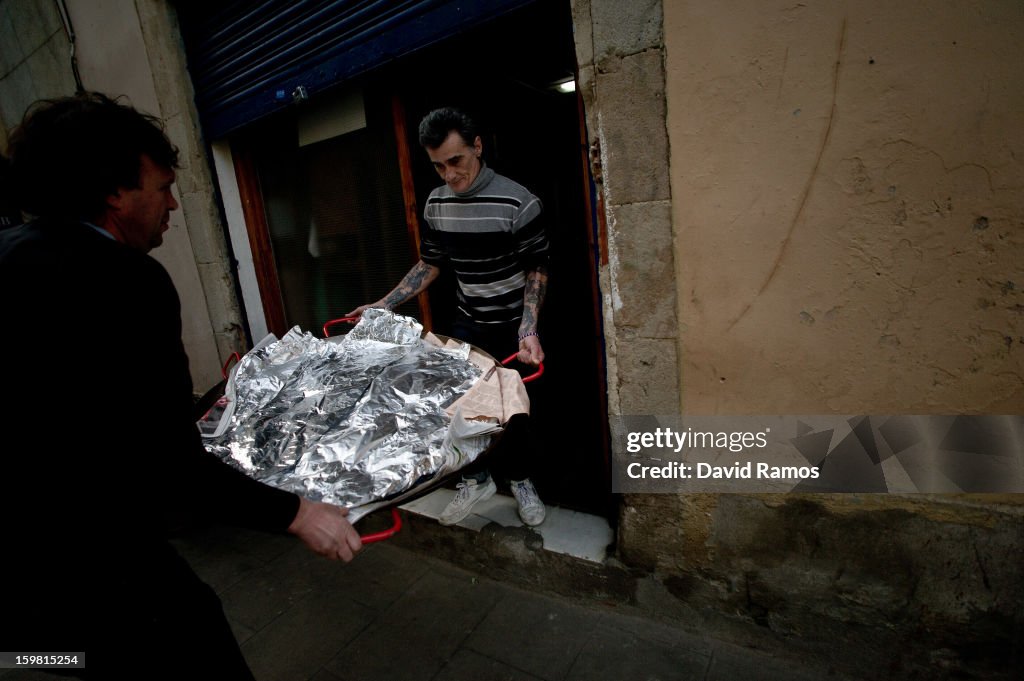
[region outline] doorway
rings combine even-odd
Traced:
[[[539,197],[544,205],[551,249],[548,293],[539,326],[546,357],[544,378],[530,385],[532,412],[543,447],[544,466],[533,478],[545,502],[614,518],[611,492],[603,340],[597,282],[595,241],[580,103],[576,94],[556,87],[575,78],[576,65],[569,3],[536,2],[381,67],[336,90],[359,91],[366,112],[363,126],[302,147],[299,113],[291,110],[252,127],[232,142],[252,153],[279,280],[284,322],[315,329],[317,323],[387,294],[418,257],[411,221],[422,220],[422,208],[430,191],[441,183],[415,137],[419,121],[430,109],[451,105],[471,112],[484,129],[484,159],[494,170],[522,184]],[[430,287],[428,300],[408,304],[398,311],[416,316],[439,333],[450,334],[455,298],[453,279],[444,276]],[[334,243],[327,258],[321,243]]]
[[[428,193],[441,183],[414,136],[419,120],[429,111],[443,105],[469,110],[483,127],[484,159],[494,170],[522,184],[541,199],[546,216],[551,250],[548,293],[539,326],[546,356],[544,377],[531,385],[532,417],[537,422],[546,466],[534,478],[544,501],[609,516],[611,491],[607,476],[607,426],[603,363],[603,339],[599,310],[592,222],[585,205],[589,183],[581,157],[580,110],[575,92],[565,92],[556,85],[574,78],[576,65],[569,3],[537,3],[423,51],[407,64],[388,70],[405,106],[417,203],[421,211]],[[435,282],[430,298],[435,327],[443,333],[454,316],[454,283],[449,279]]]

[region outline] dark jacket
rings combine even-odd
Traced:
[[[159,620],[168,594],[192,591],[199,582],[167,541],[165,517],[168,511],[271,530],[285,531],[297,511],[299,498],[253,481],[205,452],[193,421],[193,390],[182,342],[179,298],[167,273],[156,260],[105,237],[86,224],[38,221],[0,232],[0,354],[5,375],[0,406],[5,436],[0,442],[4,559],[8,583],[17,586],[5,604],[0,638],[10,650],[83,650],[90,641],[98,652],[115,639],[145,641],[147,624]]]

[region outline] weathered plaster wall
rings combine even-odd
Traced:
[[[176,191],[182,209],[174,213],[163,246],[151,254],[167,267],[182,300],[183,336],[196,389],[202,391],[219,380],[222,359],[244,344],[239,312],[208,167],[192,105],[192,96],[173,12],[168,3],[154,0],[67,0],[76,39],[75,51],[84,88],[125,96],[135,107],[163,118],[170,140],[182,151]],[[76,91],[70,60],[71,46],[55,2],[48,0],[5,0],[0,6],[0,128],[13,129],[31,103],[38,99],[69,95]]]
[[[1024,280],[1021,143],[1022,9],[1019,3],[953,4],[858,2],[795,4],[764,2],[707,3],[679,0],[639,3],[579,0],[573,4],[580,78],[607,227],[609,262],[603,269],[611,413],[1018,413],[1024,404],[1020,286]],[[1022,630],[1024,510],[1020,496],[700,495],[624,495],[618,537],[619,558],[645,574],[633,597],[643,607],[737,641],[812,654],[866,678],[1011,678],[1019,670]]]
[[[951,3],[862,1],[799,4],[753,0],[725,4],[666,0],[665,15],[668,123],[672,157],[673,216],[680,285],[682,408],[689,413],[1019,413],[1024,407],[1024,168],[1024,5],[1014,0]]]
[[[622,560],[632,568],[645,570],[651,576],[638,587],[635,601],[656,614],[680,620],[703,632],[750,645],[827,662],[835,670],[866,679],[1016,679],[1024,668],[1024,612],[1024,582],[1020,558],[1024,544],[1024,518],[1019,497],[979,495],[975,498],[872,495],[630,495],[621,518]]]

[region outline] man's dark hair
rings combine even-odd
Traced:
[[[480,133],[479,127],[470,115],[458,109],[446,107],[433,110],[425,116],[419,124],[418,133],[421,146],[431,149],[435,149],[441,145],[452,131],[456,131],[467,145],[472,146],[476,138]]]
[[[9,149],[15,192],[22,209],[35,216],[90,220],[98,219],[106,210],[106,198],[121,188],[138,188],[143,153],[159,166],[170,169],[178,167],[178,151],[169,141],[159,120],[99,93],[87,92],[75,96],[41,101],[32,105],[21,124],[11,133]]]

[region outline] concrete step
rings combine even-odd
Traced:
[[[527,528],[540,535],[544,550],[603,565],[614,542],[614,533],[606,518],[548,505],[545,521],[537,527]],[[456,526],[478,532],[494,522],[502,527],[526,527],[519,518],[516,501],[511,497],[503,494],[496,494],[489,499],[476,503],[472,513]],[[437,489],[431,493],[401,506],[402,510],[436,521],[455,494],[455,490]]]

